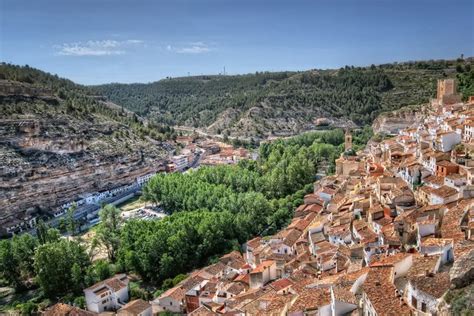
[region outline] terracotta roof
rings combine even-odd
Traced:
[[[283,238],[283,243],[288,246],[290,247],[293,246],[302,234],[302,231],[301,231],[297,229],[289,229],[288,233],[284,239]]]
[[[438,299],[446,293],[449,289],[451,284],[449,274],[448,272],[442,272],[444,273],[431,274],[420,276],[413,277],[410,281],[416,288]]]
[[[391,278],[393,271],[393,267],[376,267],[370,269],[367,278],[362,287],[378,316],[391,315],[410,315],[410,309],[407,304],[396,295],[396,288]]]
[[[440,186],[444,184],[444,177],[432,175],[431,176],[424,178],[423,181],[424,183],[428,183]]]
[[[250,272],[251,274],[254,273],[258,273],[262,272],[266,269],[275,264],[275,261],[273,260],[266,260],[261,263],[254,269]]]
[[[308,288],[304,287],[299,290],[297,298],[290,308],[288,312],[305,312],[314,311],[321,307],[325,306],[330,304],[331,300],[331,296],[329,288]]]
[[[201,305],[201,306],[192,312],[187,314],[190,316],[210,316],[219,315],[218,313],[214,312],[203,305]]]
[[[247,246],[248,246],[254,249],[255,248],[257,248],[261,243],[262,238],[260,237],[256,237],[248,241],[247,242]]]
[[[334,286],[333,289],[335,300],[355,305],[357,305],[357,300],[354,294],[348,290],[340,286]]]
[[[431,194],[433,194],[437,196],[442,198],[446,198],[452,196],[459,193],[458,192],[456,189],[455,189],[451,187],[444,185],[439,188],[432,191]]]
[[[127,287],[128,281],[128,277],[124,274],[118,274],[110,278],[99,282],[85,289],[85,291],[92,291],[98,295],[100,295],[97,293],[101,293],[104,292],[104,288],[106,287],[116,292],[125,287]]]
[[[134,316],[139,314],[150,308],[151,308],[151,304],[148,302],[141,299],[137,299],[132,301],[131,301],[124,306],[120,309],[119,309],[117,314],[120,315],[127,315]]]
[[[292,286],[294,283],[290,280],[286,278],[283,278],[276,281],[272,282],[269,286],[273,288],[275,291],[279,291],[285,288]]]
[[[244,283],[248,285],[249,284],[249,280],[250,278],[249,274],[241,274],[235,278],[234,281],[235,282],[240,282]]]
[[[422,246],[432,246],[443,247],[445,246],[453,243],[453,239],[447,238],[434,238],[430,237],[425,239],[422,241]]]
[[[205,279],[197,275],[193,275],[182,281],[176,286],[166,291],[160,295],[158,299],[162,298],[169,297],[177,301],[181,301],[184,299],[185,293],[196,285],[200,283],[205,280]]]
[[[436,265],[440,259],[440,255],[426,256],[428,255],[415,254],[413,257],[413,261],[412,265],[408,271],[407,276],[408,280],[416,276],[424,275],[428,272],[429,273],[435,273]]]
[[[371,258],[371,262],[370,267],[390,267],[397,263],[402,261],[406,259],[407,258],[412,256],[412,254],[406,253],[396,253],[398,254],[390,255],[373,255]]]
[[[438,162],[435,164],[441,166],[446,167],[459,167],[459,165],[450,161],[446,160],[443,160]]]

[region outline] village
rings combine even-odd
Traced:
[[[244,244],[241,252],[234,251],[223,256],[214,264],[190,273],[187,278],[149,303],[140,299],[129,302],[127,275],[117,275],[84,290],[88,312],[60,303],[50,308],[45,315],[58,315],[64,312],[77,315],[94,315],[107,311],[117,311],[117,315],[153,315],[163,313],[173,313],[195,315],[451,315],[445,297],[450,288],[464,286],[472,282],[474,262],[474,164],[472,140],[474,136],[474,96],[464,103],[456,92],[456,82],[451,79],[438,81],[438,91],[436,99],[431,100],[421,121],[391,137],[369,143],[364,150],[353,153],[351,132],[345,134],[345,151],[336,162],[336,173],[314,182],[314,192],[305,196],[304,203],[294,211],[294,217],[290,225],[273,236],[255,237]]]

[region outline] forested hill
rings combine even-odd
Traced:
[[[199,128],[210,133],[246,137],[262,137],[281,134],[294,134],[313,127],[319,123],[325,124],[330,123],[339,126],[355,124],[360,125],[371,123],[379,113],[400,108],[407,105],[424,103],[435,94],[436,80],[441,78],[472,74],[472,58],[463,60],[418,62],[380,65],[363,68],[347,67],[336,70],[314,70],[302,72],[283,72],[271,73],[267,72],[235,76],[203,76],[167,79],[147,84],[109,84],[93,87],[94,91],[127,108],[161,123]],[[319,118],[328,118],[329,120],[316,120]]]

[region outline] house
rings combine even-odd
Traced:
[[[287,315],[290,316],[311,315],[315,315],[328,316],[332,315],[331,304],[331,292],[329,288],[302,288],[299,292],[295,301],[289,309]]]
[[[198,284],[200,284],[205,279],[195,273],[186,279],[182,281],[176,286],[166,291],[153,301],[152,303],[154,307],[154,313],[159,312],[166,311],[174,313],[184,313],[186,309],[185,298],[186,293]]]
[[[445,177],[448,175],[455,173],[458,173],[459,169],[459,165],[450,161],[446,160],[443,160],[436,163],[436,176]]]
[[[188,167],[188,156],[184,155],[177,155],[172,157],[172,161],[175,166],[176,169],[179,170],[183,170]]]
[[[451,187],[444,185],[440,187],[431,191],[430,200],[430,204],[436,205],[437,204],[447,204],[456,201],[459,197],[459,192],[455,189]]]
[[[277,277],[276,265],[276,261],[272,260],[265,260],[254,269],[250,273],[250,289],[259,288],[263,286],[269,282],[276,279]]]
[[[421,242],[420,251],[421,253],[429,255],[441,255],[441,263],[444,264],[448,262],[452,262],[454,259],[453,243],[453,239],[447,238],[433,238],[429,237],[431,238],[427,238]]]
[[[132,301],[131,301],[124,306],[120,309],[118,310],[117,315],[118,316],[152,316],[152,305],[148,302],[141,299],[137,299]]]
[[[244,248],[246,249],[245,256],[246,262],[250,264],[255,266],[257,264],[254,252],[258,247],[262,245],[262,238],[260,237],[256,237],[251,240],[247,241]]]
[[[411,315],[411,309],[403,299],[400,293],[393,283],[393,267],[379,266],[381,267],[374,267],[369,270],[367,277],[362,287],[363,292],[362,296],[363,316],[406,315]]]
[[[405,291],[406,298],[410,306],[425,313],[429,313],[433,315],[437,314],[439,310],[438,307],[443,300],[442,297],[450,289],[450,280],[448,272],[439,273],[433,274],[435,273],[428,272],[428,273],[410,278],[407,284]]]
[[[470,142],[473,138],[474,140],[474,122],[469,122],[465,124],[464,123],[464,128],[463,141],[468,142]]]
[[[454,147],[456,145],[460,143],[461,141],[461,135],[453,131],[447,131],[449,132],[445,132],[437,133],[437,136],[435,140],[435,148],[440,151],[445,153],[451,151]]]
[[[119,274],[100,282],[99,282],[88,288],[84,289],[87,308],[90,311],[98,313],[105,311],[112,311],[120,309],[129,300],[128,285],[129,281],[127,275],[123,274]]]
[[[451,187],[459,191],[461,191],[461,188],[466,185],[467,180],[465,176],[458,173],[453,173],[451,174],[446,176],[444,180],[445,180],[444,184],[447,186]]]

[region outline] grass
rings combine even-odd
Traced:
[[[141,200],[139,195],[117,206],[122,212],[130,211],[139,208],[144,207],[146,204],[146,202]]]

